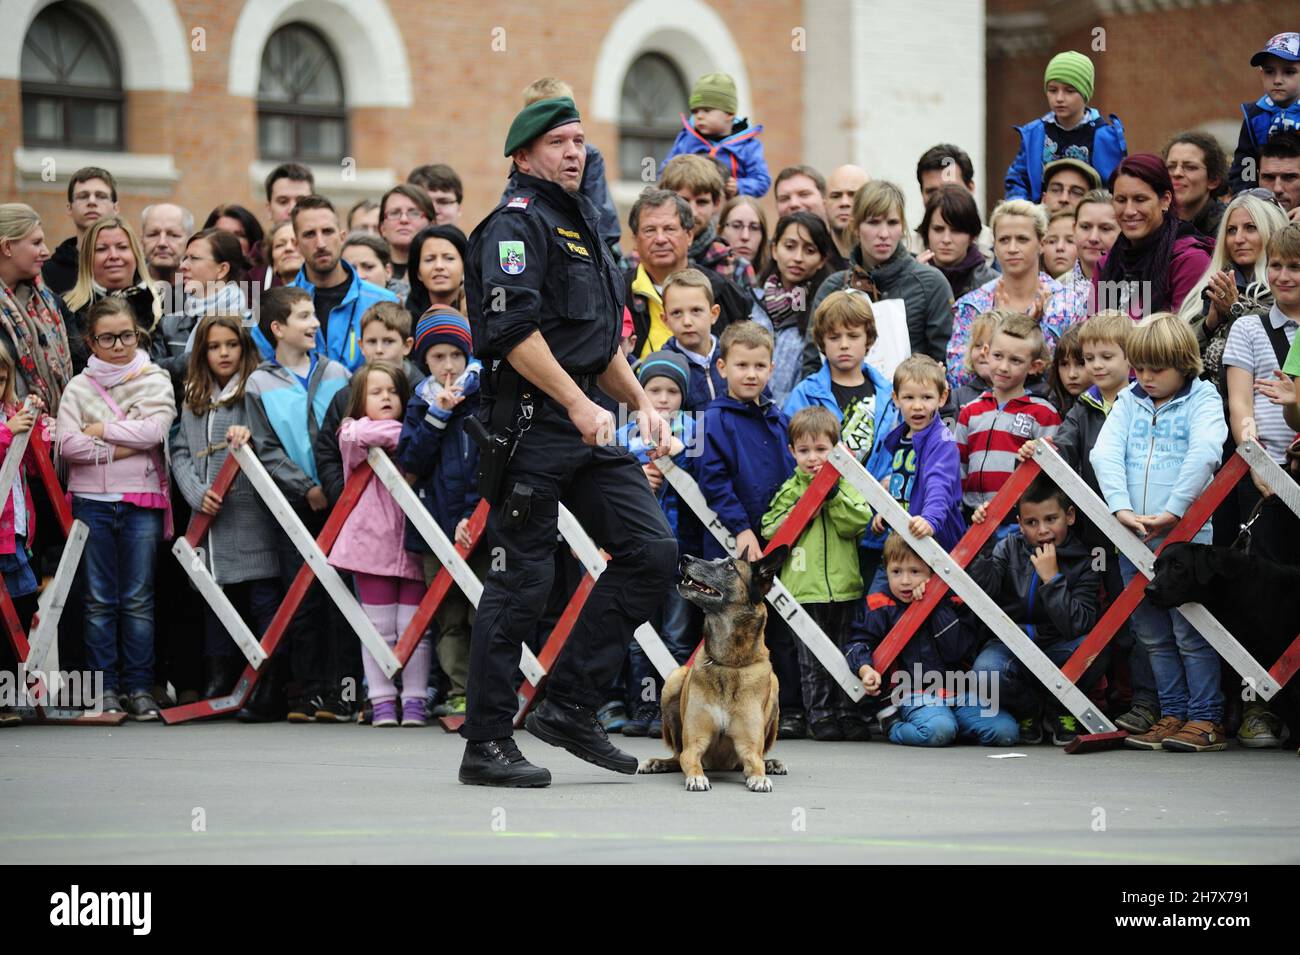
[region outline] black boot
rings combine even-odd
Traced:
[[[526,728],[535,736],[552,745],[557,746],[582,759],[607,769],[626,774],[636,774],[638,761],[635,757],[618,749],[610,743],[606,731],[597,719],[594,710],[575,704],[560,702],[548,697],[534,711],[530,712],[525,721]]]
[[[275,722],[284,719],[283,684],[278,675],[273,660],[268,660],[262,666],[268,671],[261,675],[244,705],[237,713],[237,719],[242,722],[254,723]]]
[[[507,737],[499,740],[467,742],[458,778],[462,784],[518,788],[539,788],[549,786],[551,779],[549,771],[528,762],[518,749],[512,738]]]
[[[228,696],[244,666],[245,661],[242,656],[225,655],[205,658],[206,676],[201,698],[205,700]]]

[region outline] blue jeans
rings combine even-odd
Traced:
[[[1221,661],[1217,652],[1177,610],[1160,610],[1144,599],[1130,617],[1130,625],[1146,651],[1155,682],[1162,714],[1184,720],[1206,720],[1221,724],[1223,716],[1223,700],[1220,690]],[[1138,574],[1134,565],[1121,555],[1120,568],[1125,586]]]
[[[162,535],[163,511],[125,503],[92,501],[73,496],[72,515],[87,524],[89,532],[82,560],[85,583],[85,641],[88,666],[104,673],[104,691],[119,690],[118,636],[121,640],[121,670],[127,693],[152,689],[154,673],[154,578],[157,547]]]
[[[950,700],[931,694],[915,694],[905,698],[910,701],[899,705],[900,720],[891,726],[888,736],[891,742],[901,745],[937,747],[947,745],[958,738],[988,746],[1010,746],[1019,741],[1019,729],[1016,719],[1004,710],[987,716],[985,708],[978,703],[959,696]]]
[[[972,667],[973,671],[996,674],[1000,707],[1021,719],[1040,715],[1046,706],[1049,715],[1059,715],[1067,712],[1062,705],[1001,641],[995,638],[989,641],[978,654]],[[1057,667],[1063,666],[1083,641],[1084,635],[1068,639],[1060,639],[1035,644]],[[1105,671],[1109,660],[1109,649],[1102,651],[1077,683],[1078,688],[1086,693]]]
[[[684,664],[694,650],[700,636],[691,625],[693,616],[691,606],[678,594],[674,585],[667,593],[663,602],[655,611],[650,620],[668,650],[679,665]],[[644,702],[657,702],[663,681],[657,670],[635,639],[629,646],[629,670],[632,685],[626,688],[633,710]],[[654,680],[655,694],[651,700],[645,700],[645,688],[650,685],[646,680]]]

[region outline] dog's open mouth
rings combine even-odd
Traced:
[[[686,588],[701,595],[711,597],[722,597],[721,592],[689,577],[684,577],[682,583]]]

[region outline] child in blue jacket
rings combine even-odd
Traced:
[[[999,711],[970,689],[967,662],[975,648],[974,631],[959,620],[953,598],[945,595],[899,653],[894,663],[890,700],[893,704],[880,711],[881,724],[891,742],[902,745],[943,746],[960,737],[987,745],[1010,746],[1020,738],[1016,721],[1009,713]],[[913,601],[921,600],[933,571],[896,533],[884,543],[883,562],[888,574],[888,592],[870,594],[858,607],[845,648],[846,659],[870,696],[878,696],[886,681],[875,668],[874,653]],[[953,674],[962,677],[962,689],[950,685]]]
[[[1189,325],[1171,313],[1157,313],[1144,320],[1131,334],[1125,348],[1138,382],[1120,393],[1089,456],[1107,506],[1117,519],[1155,549],[1206,488],[1217,470],[1228,431],[1221,398],[1215,386],[1199,377],[1202,367],[1199,345]],[[1213,648],[1177,610],[1159,610],[1144,600],[1129,619],[1141,643],[1146,646],[1163,716],[1147,733],[1126,738],[1125,743],[1132,748],[1192,752],[1222,750],[1226,745],[1220,684],[1220,658]],[[1125,586],[1138,574],[1133,564],[1121,555],[1120,568]],[[1208,521],[1192,540],[1209,544],[1213,532]]]
[[[729,74],[713,73],[701,77],[693,89],[688,104],[693,118],[682,117],[683,128],[658,171],[661,176],[667,161],[678,155],[693,153],[702,154],[721,163],[729,172],[725,185],[726,197],[731,198],[739,194],[761,197],[767,192],[771,181],[759,135],[763,130],[762,126],[750,126],[747,118],[736,118],[738,103],[735,82]]]
[[[647,396],[663,418],[669,422],[675,440],[672,461],[692,474],[697,457],[695,419],[683,412],[683,399],[689,387],[690,373],[686,359],[675,353],[662,350],[649,355],[637,366],[637,376]],[[679,555],[699,555],[702,544],[703,526],[687,506],[683,505],[672,486],[649,458],[650,447],[640,434],[636,422],[632,421],[619,429],[615,441],[637,458],[677,539]],[[697,612],[678,594],[675,582],[669,588],[650,622],[678,664],[686,663],[699,638]],[[663,681],[635,639],[629,650],[630,685],[635,696],[632,702],[632,716],[623,727],[623,735],[659,737],[662,727],[656,692],[654,699],[643,699],[642,689],[652,684],[660,687]]]
[[[469,543],[468,521],[480,501],[477,489],[478,448],[465,431],[465,422],[478,411],[480,363],[472,358],[471,330],[466,318],[449,310],[430,310],[417,322],[412,356],[416,364],[429,372],[415,389],[407,406],[397,451],[398,468],[415,478],[414,490],[443,532],[455,543]],[[437,649],[439,664],[452,683],[445,703],[433,711],[435,715],[463,715],[474,608],[459,587],[451,587],[434,617],[439,631]],[[405,530],[405,549],[423,555],[425,584],[429,584],[443,566],[408,518]],[[478,577],[486,576],[490,549],[480,545],[468,561]]]
[[[1242,104],[1243,121],[1229,176],[1229,180],[1233,194],[1259,185],[1259,150],[1275,133],[1300,130],[1300,33],[1288,32],[1273,36],[1263,49],[1251,58],[1250,65],[1260,70],[1264,93],[1257,101]],[[1247,160],[1254,160],[1253,177],[1247,179]]]
[[[1118,117],[1112,114],[1105,120],[1098,110],[1087,105],[1094,92],[1095,76],[1093,63],[1085,55],[1067,50],[1052,58],[1045,72],[1044,81],[1049,109],[1043,116],[1017,128],[1021,141],[1020,149],[1005,177],[1005,198],[1041,201],[1043,168],[1050,162],[1064,158],[1077,159],[1093,167],[1104,184],[1127,153],[1123,127]]]

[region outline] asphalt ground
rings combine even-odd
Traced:
[[[936,750],[872,743],[779,742],[772,753],[790,768],[768,794],[748,792],[739,773],[714,774],[710,793],[685,792],[682,775],[622,776],[598,769],[521,732],[522,752],[554,775],[549,790],[506,790],[461,786],[455,778],[463,743],[440,729],[382,729],[353,725],[247,725],[223,721],[172,726],[129,723],[117,728],[23,725],[0,733],[0,862],[148,864],[155,863],[707,863],[711,862],[1216,864],[1300,861],[1300,762],[1294,749],[1187,754],[1116,751],[1069,756],[1048,745],[1001,750],[960,745]],[[640,759],[665,752],[659,740],[614,738]]]

